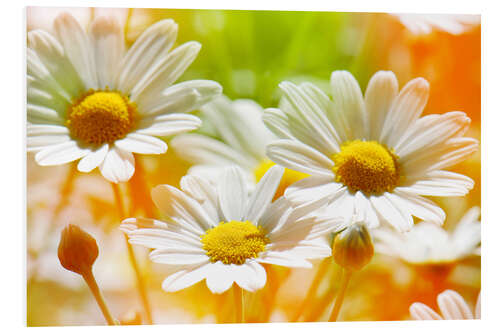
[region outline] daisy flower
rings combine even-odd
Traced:
[[[171,145],[179,156],[195,165],[189,169],[189,173],[201,176],[205,179],[213,181],[218,178],[222,170],[221,166],[227,166],[236,165],[240,167],[250,186],[254,186],[261,178],[269,168],[275,165],[266,155],[266,146],[278,137],[269,131],[262,121],[263,110],[261,106],[252,100],[241,99],[232,101],[225,96],[221,96],[202,106],[200,116],[208,127],[219,140],[206,135],[192,133],[179,135],[171,141]],[[287,186],[308,176],[308,175],[286,168],[276,195],[281,196]]]
[[[446,290],[437,296],[437,302],[441,312],[442,316],[437,313],[426,305],[418,302],[414,303],[410,306],[410,313],[412,318],[416,320],[454,320],[477,319],[481,319],[481,305],[480,292],[477,298],[474,314],[473,313],[461,295],[452,290]]]
[[[248,191],[243,174],[237,167],[226,167],[216,187],[196,175],[185,175],[181,181],[181,190],[168,185],[159,185],[152,190],[152,199],[163,214],[169,219],[165,222],[143,218],[130,218],[122,222],[121,229],[128,235],[130,243],[154,249],[150,254],[150,258],[153,262],[169,265],[173,272],[163,282],[162,287],[165,291],[174,292],[190,286],[204,279],[209,289],[214,293],[221,293],[229,289],[234,283],[244,289],[253,292],[263,287],[266,282],[266,273],[261,264],[265,263],[291,267],[311,267],[310,259],[323,258],[331,255],[331,250],[325,236],[332,228],[330,221],[318,221],[311,212],[318,208],[315,204],[302,206],[292,209],[284,198],[271,202],[284,171],[281,166],[273,166],[262,178],[253,191]]]
[[[171,20],[162,20],[149,27],[137,40],[129,50],[125,50],[123,30],[115,19],[99,17],[92,22],[87,33],[71,14],[63,13],[54,20],[55,37],[41,29],[28,32],[27,66],[28,80],[27,102],[28,118],[27,138],[28,151],[36,152],[35,159],[39,165],[59,165],[80,159],[77,167],[80,172],[89,172],[98,166],[104,178],[114,183],[126,181],[134,174],[134,154],[162,154],[168,149],[166,143],[155,136],[169,136],[196,129],[201,125],[200,119],[186,113],[199,107],[221,92],[221,86],[214,82],[205,80],[189,81],[173,84],[193,61],[200,50],[200,43],[188,42],[170,51],[177,34],[177,25]]]
[[[470,15],[464,14],[460,15],[446,14],[390,14],[399,19],[402,24],[415,35],[425,35],[431,33],[433,29],[439,30],[445,32],[455,35],[459,35],[469,30],[473,27],[480,23],[481,20],[480,15]]]
[[[473,180],[463,175],[442,170],[465,159],[478,149],[478,143],[475,139],[463,137],[471,120],[462,112],[451,112],[420,117],[429,96],[429,86],[426,80],[419,78],[410,81],[398,93],[398,82],[393,72],[379,71],[370,79],[364,98],[356,80],[348,71],[334,71],[331,76],[331,93],[333,101],[317,87],[308,82],[298,86],[284,81],[279,85],[284,94],[279,109],[266,109],[263,117],[265,124],[281,139],[267,145],[267,154],[274,162],[288,168],[312,175],[289,186],[285,192],[285,198],[295,205],[327,198],[328,202],[327,213],[343,217],[347,224],[354,215],[364,220],[369,228],[377,227],[381,222],[388,223],[400,231],[408,231],[413,225],[412,215],[430,222],[442,224],[445,217],[444,211],[431,201],[421,196],[464,196],[473,186]],[[347,226],[340,225],[339,230]]]
[[[433,223],[427,222],[421,222],[416,225],[407,233],[397,233],[388,228],[380,228],[373,231],[377,252],[392,256],[398,257],[409,263],[416,264],[442,263],[453,262],[478,253],[481,240],[481,225],[479,221],[480,210],[479,207],[473,207],[466,213],[456,226],[452,232],[448,232],[441,227]]]

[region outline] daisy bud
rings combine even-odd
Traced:
[[[95,261],[98,255],[98,247],[95,239],[89,234],[76,225],[69,224],[61,233],[61,237],[58,249],[58,255],[61,265],[66,269],[81,275],[84,275],[90,272]]]
[[[374,249],[370,234],[364,223],[360,222],[357,222],[348,227],[338,234],[336,236],[333,243],[333,256],[336,263],[348,270],[359,270],[369,263],[374,253]]]

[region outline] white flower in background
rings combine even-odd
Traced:
[[[423,35],[431,33],[433,29],[443,31],[455,35],[462,34],[480,23],[481,19],[480,15],[470,15],[464,14],[460,15],[452,14],[389,14],[398,18],[403,25],[415,35]]]
[[[220,96],[202,107],[200,116],[209,127],[220,140],[205,135],[191,133],[179,135],[172,140],[170,144],[179,156],[195,165],[189,169],[189,173],[200,176],[211,181],[217,179],[225,166],[237,165],[242,169],[250,186],[254,186],[271,166],[275,165],[266,155],[266,146],[277,138],[267,129],[262,120],[263,110],[261,106],[252,100],[243,99],[232,101],[225,96]],[[277,192],[280,197],[287,186],[308,176],[307,175],[290,169],[286,169]]]
[[[266,272],[260,263],[265,263],[293,267],[312,267],[308,259],[323,258],[331,255],[331,250],[325,236],[332,228],[330,221],[319,221],[311,212],[317,209],[317,205],[302,206],[292,209],[283,197],[271,203],[284,171],[281,166],[273,166],[262,178],[253,192],[249,193],[241,171],[236,167],[226,167],[216,187],[205,180],[193,175],[182,177],[181,184],[182,191],[168,185],[157,186],[152,191],[153,200],[162,213],[168,218],[169,222],[164,222],[143,218],[130,218],[122,222],[121,229],[128,234],[130,243],[137,244],[154,249],[150,254],[150,258],[153,262],[169,265],[173,273],[164,280],[162,287],[165,291],[172,292],[188,287],[204,279],[209,289],[214,293],[222,293],[231,287],[234,282],[242,288],[253,292],[263,287],[266,282]]]
[[[201,125],[200,118],[185,113],[199,107],[221,92],[221,87],[217,83],[205,80],[189,81],[173,84],[197,56],[201,46],[196,42],[188,42],[170,51],[177,34],[177,25],[171,20],[162,20],[149,27],[126,52],[123,31],[115,19],[99,17],[92,22],[87,33],[71,15],[65,13],[58,16],[54,23],[55,37],[42,30],[29,31],[27,56],[28,70],[28,120],[27,139],[28,151],[36,152],[35,159],[39,165],[59,165],[81,159],[78,164],[78,171],[89,172],[98,166],[104,178],[114,182],[127,181],[134,173],[134,153],[145,154],[162,154],[168,149],[166,143],[154,136],[169,136],[196,129]]]
[[[418,302],[414,303],[410,306],[410,313],[412,318],[416,320],[456,320],[477,319],[481,319],[481,293],[478,294],[474,315],[471,310],[461,295],[452,290],[446,290],[437,296],[437,302],[441,312],[442,316],[437,313],[426,305]]]
[[[471,255],[477,254],[481,241],[481,225],[479,221],[480,210],[479,207],[474,207],[469,210],[455,227],[453,231],[448,232],[441,227],[433,223],[427,222],[421,222],[416,225],[408,233],[398,233],[391,229],[387,228],[381,228],[374,230],[372,234],[375,241],[375,248],[377,252],[400,258],[409,263],[416,264],[431,264],[451,262],[459,260]]]
[[[394,73],[386,71],[377,72],[370,80],[364,98],[356,80],[348,71],[334,71],[331,76],[331,93],[333,101],[317,87],[309,83],[304,83],[299,86],[283,81],[280,86],[284,93],[279,109],[267,109],[263,118],[265,123],[280,139],[268,145],[267,154],[273,161],[285,167],[312,175],[288,187],[285,193],[285,198],[295,205],[323,199],[328,199],[327,214],[343,217],[347,224],[355,215],[371,228],[379,226],[381,222],[387,223],[400,231],[408,231],[413,225],[412,215],[426,221],[442,224],[445,218],[445,212],[434,203],[421,196],[464,196],[473,186],[473,180],[463,175],[442,170],[465,159],[478,149],[478,143],[476,139],[462,137],[468,128],[470,120],[463,112],[451,112],[420,117],[429,96],[429,86],[426,80],[419,78],[410,81],[398,93],[398,83]],[[337,230],[341,230],[347,225],[339,225]]]

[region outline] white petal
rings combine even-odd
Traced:
[[[313,148],[306,145],[298,141],[286,140],[277,140],[267,146],[267,156],[276,163],[284,166],[293,170],[299,171],[307,174],[319,176],[333,177],[332,167],[334,166],[332,160]]]
[[[392,71],[377,71],[371,78],[366,89],[365,96],[365,103],[367,115],[369,117],[370,133],[369,139],[373,140],[378,140],[385,120],[394,100],[398,93],[398,82],[396,77]]]
[[[88,154],[90,150],[88,149],[82,148],[74,141],[70,141],[59,144],[50,146],[40,151],[35,155],[35,159],[39,165],[45,166],[54,165],[58,165],[68,163],[78,159]]]
[[[157,63],[146,72],[138,83],[134,87],[131,92],[131,99],[137,102],[140,108],[147,110],[151,104],[161,92],[174,83],[184,72],[194,60],[201,48],[201,44],[197,42],[192,41],[184,44],[178,47]]]
[[[418,320],[442,320],[443,318],[433,310],[426,305],[421,303],[413,303],[410,307],[410,313],[413,319]]]
[[[282,110],[275,108],[269,108],[264,110],[264,113],[262,117],[262,121],[264,122],[268,129],[278,137],[282,139],[294,139],[295,137],[291,132],[290,125],[287,117]]]
[[[206,281],[207,286],[212,293],[219,294],[224,292],[228,290],[233,285],[234,279],[233,269],[234,265],[226,265],[219,261],[214,264],[212,264],[211,271],[209,275],[207,276]]]
[[[334,71],[331,76],[330,81],[332,95],[334,108],[334,112],[341,113],[345,120],[345,128],[344,129],[348,140],[361,139],[366,138],[367,130],[367,117],[362,93],[358,83],[351,73],[344,71]]]
[[[198,129],[201,125],[201,120],[196,116],[188,114],[181,114],[176,113],[172,114],[168,114],[155,117],[151,117],[140,119],[139,128],[135,133],[158,136],[170,136]]]
[[[103,162],[99,167],[102,175],[108,180],[115,183],[128,181],[134,173],[135,169],[135,162],[134,157],[131,153],[121,150],[116,147],[111,147],[108,152]]]
[[[306,260],[292,256],[288,256],[285,254],[281,254],[278,252],[274,252],[270,251],[272,252],[266,253],[257,259],[258,262],[281,266],[289,267],[306,268],[311,268],[312,264]]]
[[[244,216],[244,220],[254,221],[257,222],[268,207],[272,200],[279,185],[285,169],[276,165],[269,169],[256,186],[255,190],[250,197],[246,206]]]
[[[142,115],[148,117],[176,113],[185,113],[190,112],[199,108],[222,93],[222,87],[217,82],[206,80],[192,80],[176,84],[164,89],[166,86],[158,86],[157,93],[152,96],[149,100],[144,100],[138,101],[139,105],[139,111]]]
[[[64,120],[57,110],[52,109],[41,105],[27,104],[27,119],[29,123],[36,124],[43,124],[64,126]]]
[[[186,246],[184,247],[177,246],[173,247],[167,248],[162,248],[152,251],[149,255],[151,261],[161,264],[172,265],[196,265],[205,263],[209,263],[209,259],[207,256],[205,251],[201,248],[192,247]]]
[[[117,89],[127,94],[136,86],[140,79],[147,75],[152,75],[156,70],[157,64],[167,56],[169,50],[174,43],[177,36],[177,24],[172,19],[158,21],[143,32],[128,51],[120,66],[119,71],[120,75],[117,82]]]
[[[218,208],[218,199],[215,186],[209,183],[209,181],[195,175],[187,175],[182,177],[180,183],[181,189],[199,202],[203,208],[210,216],[212,223],[214,221],[213,227],[214,226],[218,225],[214,222],[220,222],[221,220]]]
[[[108,152],[109,148],[109,144],[105,144],[93,150],[80,160],[77,167],[80,172],[90,172],[101,164],[104,160]]]
[[[151,193],[153,201],[160,211],[169,217],[172,218],[185,228],[200,235],[220,221],[212,221],[209,215],[205,212],[200,204],[195,200],[173,186],[165,185],[159,185],[152,189]]]
[[[246,169],[251,169],[255,166],[251,159],[227,145],[219,141],[203,135],[195,134],[184,134],[173,138],[170,144],[179,156],[188,161],[194,164],[202,164],[222,166],[226,166],[234,164],[239,165]]]
[[[333,177],[321,177],[311,176],[298,181],[290,185],[285,191],[285,197],[294,205],[302,204],[314,201],[325,197],[332,198],[343,186],[343,185],[334,181]]]
[[[254,292],[264,287],[267,279],[267,275],[265,269],[259,263],[252,260],[248,260],[242,265],[233,265],[233,272],[234,280],[241,288],[246,290],[250,292]]]
[[[446,216],[444,212],[441,208],[431,201],[425,198],[415,195],[404,190],[405,189],[396,188],[394,191],[395,196],[395,200],[401,200],[402,202],[412,215],[417,217],[423,220],[435,223],[439,225],[442,225]]]
[[[116,88],[115,83],[115,79],[120,62],[124,54],[124,49],[125,49],[123,32],[119,23],[114,17],[97,17],[92,23],[90,30],[90,36],[93,47],[96,69],[98,86],[100,89],[104,89],[108,88],[113,91]]]
[[[426,105],[429,94],[429,84],[424,78],[416,78],[407,83],[402,89],[394,101],[390,110],[387,114],[381,133],[381,141],[390,147],[394,147],[402,136],[406,133],[409,128],[417,121]]]
[[[182,229],[179,226],[175,227],[174,223],[169,223],[167,228],[173,231],[163,229],[153,228],[143,228],[135,230],[130,230],[126,231],[129,237],[129,243],[155,249],[162,249],[167,248],[171,249],[189,248],[201,249],[200,236],[186,229]]]
[[[236,167],[227,167],[223,173],[218,185],[218,191],[220,207],[224,216],[226,221],[228,222],[233,220],[238,221],[242,220],[247,199],[247,192],[245,183],[246,183],[240,169]]]
[[[357,191],[355,195],[355,214],[357,214],[362,221],[364,221],[368,228],[375,228],[379,226],[379,219],[373,206],[369,199],[364,195],[362,191]]]
[[[468,177],[457,173],[439,170],[429,172],[424,176],[416,177],[415,181],[409,177],[405,180],[405,185],[401,186],[407,191],[418,195],[431,196],[464,196],[474,187],[474,181]]]
[[[413,220],[407,208],[403,206],[398,204],[400,202],[393,199],[393,195],[390,193],[385,193],[378,196],[370,196],[370,200],[378,214],[381,220],[391,225],[399,231],[402,232],[409,231],[413,225]]]
[[[456,292],[452,290],[447,290],[438,295],[437,302],[441,311],[443,315],[444,319],[450,320],[473,319],[474,318],[469,308],[462,297]]]
[[[129,133],[125,138],[115,141],[114,145],[123,151],[127,151],[131,153],[146,154],[161,154],[167,152],[167,144],[163,140],[147,135],[140,134],[134,133]]]
[[[88,36],[75,18],[67,13],[63,13],[54,20],[54,28],[64,48],[65,52],[84,83],[87,89],[95,88],[97,85],[97,76],[94,58],[91,52],[90,42]]]
[[[71,140],[68,129],[66,127],[53,125],[28,125],[27,132],[27,151],[38,151],[46,147],[53,145],[62,143]]]
[[[162,289],[168,292],[175,292],[188,287],[195,284],[200,281],[204,279],[210,274],[211,270],[211,263],[205,264],[193,268],[189,268],[181,270],[169,276],[163,281],[162,285]]]

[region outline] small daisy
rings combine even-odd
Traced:
[[[443,31],[454,35],[458,35],[463,33],[480,23],[481,19],[479,15],[470,15],[464,14],[460,15],[446,14],[390,14],[399,19],[402,24],[415,35],[425,35],[431,33],[433,29]]]
[[[266,282],[266,273],[261,264],[265,263],[291,267],[311,267],[310,259],[323,258],[331,255],[331,249],[324,236],[331,231],[332,225],[329,221],[318,221],[311,213],[318,205],[302,206],[292,209],[283,197],[271,203],[284,171],[281,166],[273,166],[262,178],[252,193],[247,190],[242,172],[236,167],[226,167],[216,187],[195,175],[187,175],[181,179],[181,191],[169,185],[159,185],[152,190],[152,199],[164,215],[168,218],[168,222],[142,218],[131,218],[123,221],[121,229],[128,234],[130,243],[137,244],[154,249],[150,254],[151,261],[158,263],[169,265],[173,273],[164,280],[162,287],[165,291],[174,292],[192,285],[204,279],[209,289],[214,293],[221,293],[229,289],[234,283],[244,289],[253,292],[263,287]]]
[[[54,20],[55,37],[41,29],[28,32],[27,68],[28,78],[28,120],[27,139],[28,151],[36,152],[35,159],[39,165],[58,165],[80,159],[77,170],[87,173],[98,167],[105,178],[114,183],[126,181],[134,174],[134,154],[161,154],[167,150],[166,142],[154,136],[169,136],[196,129],[201,125],[200,119],[186,113],[199,107],[221,92],[221,87],[216,82],[201,80],[173,84],[193,61],[200,50],[200,43],[188,42],[170,51],[177,34],[177,25],[171,20],[162,20],[149,27],[137,40],[129,50],[125,50],[123,30],[115,19],[99,17],[92,22],[87,33],[71,14],[63,13]]]
[[[453,231],[449,233],[441,227],[433,223],[425,222],[421,222],[416,225],[407,233],[398,233],[388,228],[380,228],[372,232],[376,243],[375,247],[377,252],[392,256],[398,257],[409,263],[416,264],[433,264],[453,262],[472,255],[478,254],[481,241],[481,225],[479,221],[480,210],[479,207],[472,207],[464,216],[456,226]]]
[[[275,165],[266,155],[266,146],[278,138],[267,129],[262,120],[263,110],[261,106],[252,100],[243,99],[232,101],[225,96],[220,96],[201,108],[201,116],[206,124],[221,141],[205,135],[192,133],[179,135],[171,141],[171,145],[180,156],[195,165],[189,169],[189,173],[201,176],[205,179],[212,180],[216,179],[222,170],[221,166],[237,165],[242,169],[250,186],[254,186],[271,166]],[[281,196],[287,186],[309,175],[292,170],[286,169],[276,195]]]
[[[441,312],[442,316],[437,313],[426,305],[418,302],[414,303],[410,306],[410,313],[412,318],[416,320],[456,320],[477,319],[481,319],[481,303],[480,292],[477,298],[474,314],[473,313],[461,295],[452,290],[446,290],[437,296],[437,302]]]
[[[394,73],[385,71],[377,72],[370,80],[364,98],[356,80],[348,71],[334,71],[331,76],[331,92],[333,101],[317,87],[309,83],[298,85],[283,81],[280,86],[284,93],[279,109],[267,109],[263,118],[265,123],[280,139],[267,146],[267,154],[274,162],[288,168],[312,175],[286,188],[285,197],[295,205],[326,198],[329,202],[328,211],[350,221],[353,215],[361,217],[370,229],[376,227],[383,221],[402,231],[408,231],[413,225],[413,216],[442,225],[445,217],[444,211],[431,201],[421,196],[464,196],[473,186],[473,180],[463,175],[442,170],[465,159],[478,149],[478,140],[463,137],[471,120],[462,112],[451,112],[440,115],[436,114],[420,117],[429,96],[429,86],[426,80],[418,78],[408,82],[398,94],[398,83]]]

